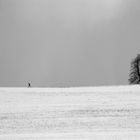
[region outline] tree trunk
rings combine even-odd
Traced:
[[[139,84],[140,82],[140,72],[139,65],[140,61],[139,63],[140,60],[138,60],[137,63],[137,72],[139,80]]]

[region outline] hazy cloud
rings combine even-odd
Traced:
[[[139,51],[139,40],[140,30],[139,25],[140,21],[139,17],[140,9],[140,2],[137,0],[130,0],[126,1],[122,0],[11,0],[0,0],[0,64],[1,68],[0,75],[0,86],[26,86],[26,84],[29,80],[35,86],[68,86],[97,85],[120,84],[127,84],[129,68],[129,64],[131,60]]]

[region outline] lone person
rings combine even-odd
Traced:
[[[32,84],[28,83],[28,87],[31,87],[31,85]]]

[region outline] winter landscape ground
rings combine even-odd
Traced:
[[[0,140],[44,140],[48,139],[53,140],[115,140],[140,140],[140,86],[123,86],[101,87],[93,87],[71,88],[0,88]]]

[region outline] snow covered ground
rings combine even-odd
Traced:
[[[72,139],[81,140],[139,140],[140,138],[140,86],[138,85],[136,86],[129,86],[95,87],[67,88],[0,88],[0,140],[43,140],[47,139],[56,140],[74,140]]]

